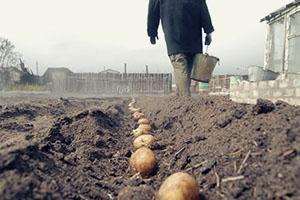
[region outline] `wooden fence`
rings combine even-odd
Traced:
[[[172,92],[172,74],[157,74],[151,73],[147,74],[143,73],[118,74],[110,73],[75,73],[66,76],[64,80],[53,81],[53,88],[60,88],[54,90],[61,90],[59,91],[53,91],[56,92],[74,93],[87,94],[114,95],[120,95],[143,94],[168,94]],[[55,82],[60,84],[58,86]]]

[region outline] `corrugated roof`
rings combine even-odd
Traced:
[[[261,18],[261,22],[268,21],[272,20],[270,19],[274,19],[274,18],[279,16],[286,12],[288,10],[299,5],[300,5],[300,0],[294,0],[294,2],[292,2],[281,8],[271,13],[262,19]]]

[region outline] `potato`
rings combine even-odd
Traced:
[[[140,173],[143,176],[150,175],[153,171],[156,165],[156,158],[154,154],[150,149],[146,147],[143,147],[135,151],[130,158],[130,163],[131,167],[135,169],[135,171]]]
[[[132,107],[128,109],[130,110],[129,111],[133,113],[138,112],[142,111],[141,110],[140,108],[136,108]]]
[[[199,187],[196,180],[191,176],[186,173],[180,172],[172,175],[165,180],[161,186],[157,195],[157,200],[198,200],[199,198]]]
[[[133,107],[130,107],[127,109],[131,112],[133,112],[134,109],[136,109],[132,106]]]
[[[132,107],[133,108],[135,103],[133,102],[132,102],[128,104],[128,107]]]
[[[135,112],[133,115],[134,119],[137,120],[138,120],[144,117],[144,114],[139,112]]]
[[[144,133],[142,134],[151,134],[151,131],[149,130],[144,130],[146,129],[142,130],[144,129],[140,130]]]
[[[155,140],[156,140],[154,136],[148,134],[146,135],[142,135],[138,137],[134,140],[133,144],[136,149],[138,149],[145,146],[146,147],[147,147],[155,142]]]
[[[138,129],[143,130],[141,131],[147,132],[151,131],[151,126],[148,124],[140,124],[138,127]]]
[[[140,118],[138,122],[139,126],[141,124],[150,124],[149,120],[145,118],[141,118],[141,120]]]
[[[138,129],[134,129],[136,130],[133,130],[132,135],[133,133],[133,136],[137,138],[138,137],[144,134],[145,134],[142,130]]]
[[[151,132],[152,131],[148,130],[138,128],[134,130],[133,131],[132,133],[135,138],[136,138],[144,134],[150,134]]]

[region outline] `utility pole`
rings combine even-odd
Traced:
[[[37,77],[39,74],[39,64],[37,60],[36,62],[36,71]]]
[[[146,66],[146,74],[150,73],[149,72],[149,68],[147,64]]]
[[[128,64],[124,63],[124,74],[127,74],[127,65]]]

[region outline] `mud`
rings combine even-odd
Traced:
[[[257,105],[236,104],[225,97],[212,97],[205,96],[200,97],[180,99],[176,97],[137,97],[138,104],[152,123],[153,134],[160,140],[151,147],[158,159],[157,169],[150,177],[142,178],[136,175],[127,163],[133,151],[131,131],[135,128],[136,124],[127,109],[128,99],[124,98],[84,99],[71,98],[65,99],[46,98],[30,99],[12,104],[13,100],[5,99],[0,106],[0,199],[117,199],[119,194],[119,199],[152,199],[162,182],[174,172],[185,171],[195,176],[200,186],[201,199],[300,199],[300,108],[281,102],[275,104],[261,99]]]

